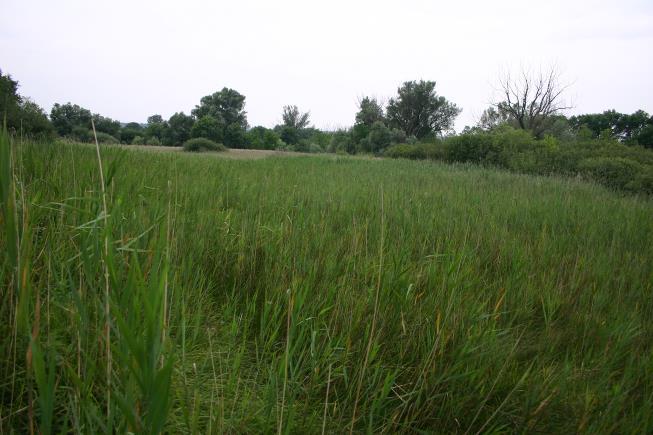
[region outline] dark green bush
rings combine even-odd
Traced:
[[[452,136],[445,141],[447,160],[452,162],[499,163],[501,151],[500,145],[496,144],[491,134],[481,133],[483,134],[464,134],[457,136]]]
[[[419,152],[417,145],[405,144],[397,144],[389,147],[384,150],[383,156],[393,158],[399,158],[414,159],[418,160],[427,158],[424,153]]]
[[[634,180],[629,184],[629,188],[631,191],[640,192],[653,195],[653,166],[649,166],[644,168],[636,175]]]
[[[445,156],[444,149],[441,144],[423,143],[417,144],[399,144],[388,147],[383,154],[385,157],[410,159],[417,160],[424,159],[443,160]]]
[[[131,144],[134,145],[142,145],[145,143],[145,139],[141,136],[135,136],[132,140]]]
[[[643,169],[641,165],[633,160],[622,158],[616,158],[596,157],[582,160],[579,164],[578,169],[580,173],[608,187],[625,190],[633,190],[636,186],[636,178]]]
[[[194,152],[213,151],[226,151],[224,145],[217,143],[205,138],[200,137],[187,140],[183,145],[184,151]]]
[[[97,132],[97,137],[98,143],[109,144],[119,144],[120,142],[118,139],[111,135],[103,132]]]
[[[324,149],[319,145],[314,143],[310,143],[312,144],[309,144],[307,149],[306,152],[313,153],[323,153],[324,151]]]
[[[134,138],[139,137],[143,138],[143,133],[142,129],[138,129],[131,127],[127,126],[121,130],[120,135],[121,142],[125,144],[133,144]]]
[[[393,145],[386,149],[383,155],[390,158],[431,159],[452,162],[469,162],[505,168],[514,172],[545,175],[583,176],[611,188],[632,192],[653,193],[653,152],[640,146],[627,146],[610,137],[594,138],[578,135],[572,140],[564,140],[548,135],[538,141],[528,132],[508,127],[501,127],[491,131],[473,131],[432,143],[408,144]]]
[[[70,136],[75,140],[82,142],[91,142],[93,134],[92,131],[84,127],[78,126],[74,127],[73,126]]]

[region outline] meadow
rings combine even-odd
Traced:
[[[651,433],[653,424],[653,201],[576,179],[523,175],[466,164],[327,156],[270,157],[257,160],[229,160],[203,154],[157,153],[108,147],[12,141],[4,134],[0,144],[2,219],[0,242],[0,433],[158,433]]]

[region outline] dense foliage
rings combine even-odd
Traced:
[[[641,109],[632,114],[624,114],[611,110],[598,114],[587,114],[574,116],[569,119],[570,124],[577,130],[584,128],[591,132],[591,136],[595,138],[604,137],[613,137],[627,144],[638,144],[649,148],[653,148],[653,117]]]
[[[628,146],[611,137],[597,139],[578,136],[570,140],[561,140],[549,135],[542,140],[536,140],[531,133],[505,125],[490,131],[474,131],[425,144],[404,144],[390,147],[383,154],[388,157],[416,159],[428,159],[464,163],[469,162],[503,168],[522,173],[545,175],[581,176],[620,190],[653,194],[653,152],[638,146]]]
[[[223,145],[215,142],[209,139],[201,137],[190,139],[183,143],[183,150],[193,152],[214,151],[225,151],[226,149]]]
[[[398,89],[398,97],[390,99],[387,108],[387,116],[389,125],[400,129],[410,136],[414,136],[420,139],[452,131],[454,120],[461,111],[455,104],[448,101],[442,96],[438,96],[435,90],[436,82],[419,80],[406,82]]]
[[[54,137],[54,130],[52,125],[48,119],[42,108],[28,98],[21,96],[18,92],[19,84],[9,75],[4,75],[0,69],[0,127],[5,121],[9,130],[14,134],[41,139],[50,139]]]

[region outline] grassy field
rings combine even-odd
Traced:
[[[524,176],[473,167],[395,160],[370,160],[331,156],[234,160],[195,155],[102,148],[100,172],[95,148],[72,145],[13,144],[3,138],[0,167],[2,202],[0,325],[0,431],[4,433],[114,432],[255,433],[490,433],[651,433],[653,425],[653,200],[615,193],[577,180]]]

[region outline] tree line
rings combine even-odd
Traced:
[[[103,143],[178,146],[193,138],[205,138],[232,148],[274,149],[313,152],[369,153],[381,154],[392,145],[430,143],[453,134],[453,125],[461,110],[457,105],[437,93],[435,81],[407,81],[397,89],[397,93],[383,105],[377,98],[366,96],[359,99],[357,112],[350,128],[333,131],[322,131],[310,125],[310,112],[301,111],[295,104],[282,107],[281,123],[273,128],[249,126],[245,109],[245,96],[228,87],[202,98],[189,115],[179,111],[166,120],[159,114],[150,116],[145,124],[134,122],[125,123],[100,115],[74,103],[54,104],[48,116],[36,103],[18,93],[18,81],[0,71],[0,111],[10,130],[27,135],[51,138],[58,136],[81,142],[92,142],[91,120],[95,126],[99,142]],[[546,73],[532,75],[523,71],[515,76],[507,74],[499,80],[501,97],[484,111],[476,125],[464,129],[463,134],[487,132],[506,126],[526,131],[538,141],[550,136],[560,140],[570,140],[575,137],[599,139],[611,138],[627,145],[639,145],[653,149],[653,117],[641,109],[631,115],[613,111],[567,117],[562,113],[570,107],[560,99],[566,87],[560,84],[557,72],[552,69]]]

